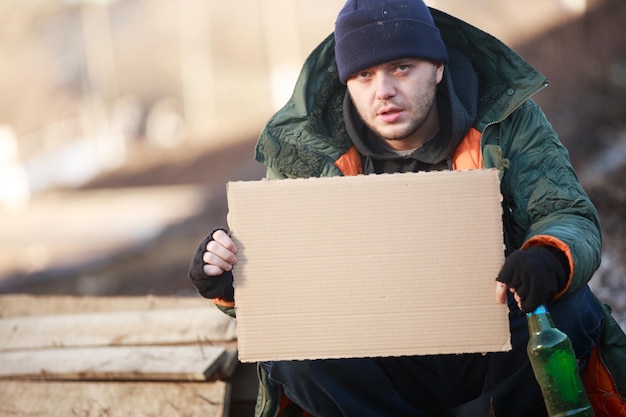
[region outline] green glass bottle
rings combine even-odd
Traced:
[[[541,388],[548,413],[550,417],[576,416],[581,417],[593,417],[594,413],[581,381],[577,361],[569,337],[564,333],[556,328],[546,307],[542,305],[532,312],[527,314],[528,325],[530,334],[527,350],[535,376]]]

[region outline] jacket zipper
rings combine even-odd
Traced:
[[[513,108],[505,114],[498,120],[487,123],[481,134],[480,145],[479,143],[480,153],[480,157],[484,167],[483,143],[484,133],[487,129],[489,127],[493,125],[498,124],[502,122],[511,115],[514,111],[518,109],[525,103],[533,97],[548,87],[549,83],[546,79],[541,87],[531,93],[522,100]]]

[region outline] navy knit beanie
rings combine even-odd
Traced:
[[[348,0],[337,16],[334,35],[336,60],[339,76],[342,83],[346,83],[348,78],[359,71],[394,59],[412,57],[444,62],[448,61],[447,51],[438,29],[434,24],[431,13],[422,0]]]

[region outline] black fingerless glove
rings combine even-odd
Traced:
[[[570,271],[568,260],[564,253],[555,247],[547,246],[531,246],[525,249],[516,251],[507,257],[503,266],[496,279],[514,289],[521,299],[521,307],[524,312],[531,312],[539,306],[552,300],[565,286],[568,280]]]
[[[226,301],[234,301],[234,297],[233,278],[232,271],[226,271],[218,276],[207,276],[203,269],[205,263],[203,259],[203,255],[209,242],[213,240],[213,234],[218,230],[223,230],[228,233],[225,229],[219,228],[212,231],[199,245],[191,262],[188,274],[190,280],[202,296],[211,299],[220,298]]]

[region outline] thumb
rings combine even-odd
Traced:
[[[500,282],[496,282],[496,291],[495,289],[496,302],[502,304],[506,303],[507,299],[507,294],[509,290],[509,286],[504,283]]]

